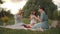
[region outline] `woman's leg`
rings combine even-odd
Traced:
[[[36,24],[31,28],[33,29],[37,29],[43,25],[42,23],[38,23]]]

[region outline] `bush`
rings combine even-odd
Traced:
[[[54,11],[53,15],[53,19],[55,19],[55,21],[58,17],[58,11],[56,11],[58,10]]]
[[[59,15],[57,19],[60,20],[60,16]]]
[[[4,23],[8,22],[9,18],[6,16],[5,16],[1,18],[2,22]]]

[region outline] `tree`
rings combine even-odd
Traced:
[[[1,18],[2,22],[3,22],[3,26],[5,26],[9,19],[7,16],[5,16]]]
[[[58,10],[58,14],[60,17],[60,10]]]
[[[0,4],[4,3],[2,1],[2,0],[0,0]]]
[[[0,13],[0,18],[4,17],[5,16],[12,18],[14,15],[10,13],[10,9],[9,11],[5,11],[3,8],[2,11]]]
[[[29,16],[29,14],[30,14],[32,10],[36,10],[37,14],[38,12],[39,7],[44,7],[45,9],[45,11],[50,19],[52,19],[54,11],[58,8],[57,7],[52,1],[53,0],[28,0],[28,1],[24,7],[23,6],[24,14],[25,16]]]
[[[56,9],[53,14],[53,19],[55,19],[55,21],[58,17],[58,11]]]
[[[60,20],[60,9],[58,12],[58,20]]]

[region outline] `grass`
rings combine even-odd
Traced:
[[[31,21],[27,18],[24,18],[23,22],[27,24],[31,23],[29,22]]]
[[[9,19],[9,21],[5,23],[8,25],[11,25],[15,23],[14,20],[15,19]],[[0,25],[3,25],[3,23],[0,19]]]
[[[13,25],[15,23],[14,19],[10,19],[7,23],[7,25]]]
[[[0,33],[3,34],[60,34],[60,29],[58,28],[54,28],[44,31],[45,32],[36,31],[24,30],[20,30],[10,29],[0,28]]]
[[[5,24],[10,25],[11,25],[15,23],[14,18],[10,18],[10,20]],[[27,18],[23,18],[23,23],[29,24],[30,22],[31,21]],[[3,25],[3,23],[0,19],[0,25]],[[49,24],[51,24],[52,20],[49,20]]]
[[[60,34],[60,28],[55,28],[49,29],[43,32],[37,31],[34,32],[29,30],[20,30],[10,29],[6,28],[8,29],[2,28],[0,28],[0,33],[3,34]],[[10,19],[10,22],[9,20],[7,24],[10,25],[14,24],[14,19]],[[24,23],[28,24],[30,21],[29,19],[25,18],[24,19]],[[49,20],[49,24],[51,24],[52,20]]]

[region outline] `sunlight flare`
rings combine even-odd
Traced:
[[[5,0],[5,3],[2,4],[1,7],[6,9],[7,11],[9,8],[9,11],[10,9],[12,14],[16,14],[19,10],[23,8],[27,1],[25,0],[14,2],[13,2],[9,0],[10,1]]]

